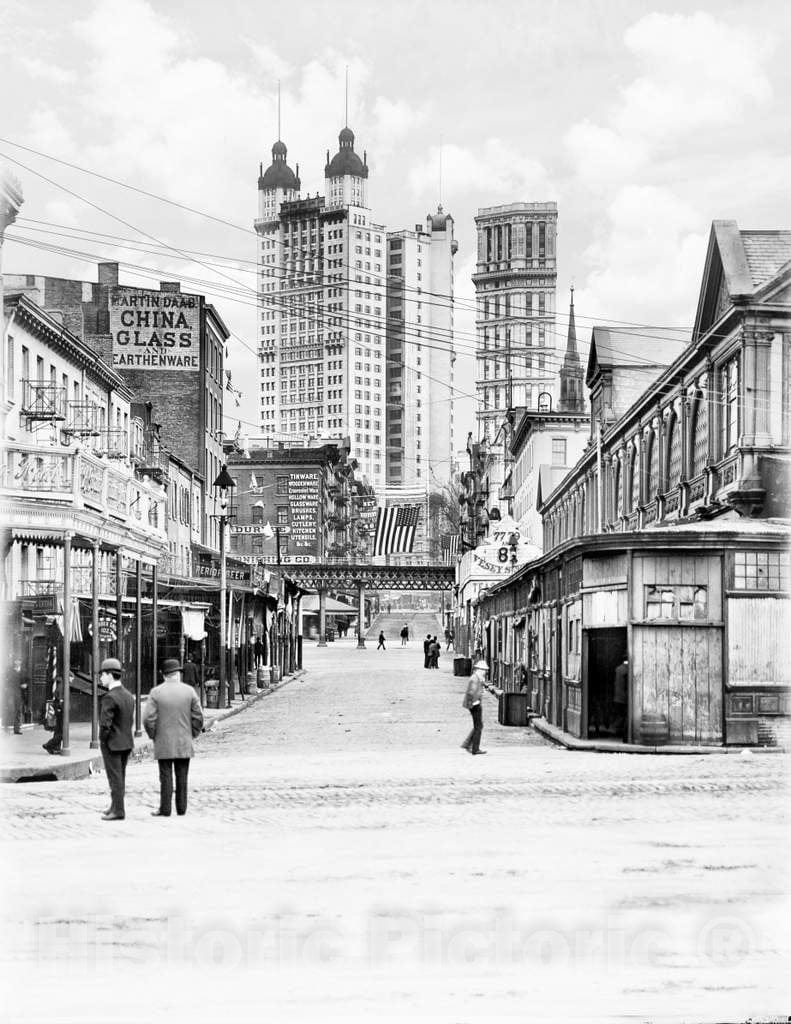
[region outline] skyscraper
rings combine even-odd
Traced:
[[[384,226],[374,222],[368,203],[368,159],[355,153],[353,132],[346,126],[340,131],[338,152],[325,164],[325,196],[300,198],[300,176],[288,167],[286,146],[278,140],[272,149],[272,165],[258,177],[259,216],[254,225],[260,237],[260,422],[264,435],[351,437],[352,453],[369,482],[380,489],[385,483],[385,316],[386,234]]]
[[[536,408],[539,394],[548,393],[556,398],[558,375],[556,348],[556,252],[557,206],[555,202],[518,203],[479,209],[476,221],[478,240],[477,268],[473,278],[476,290],[476,395],[479,439],[488,441],[493,462],[489,485],[495,490],[501,484],[507,453],[504,435],[507,411],[516,407]]]
[[[436,213],[427,215],[425,228],[417,223],[414,229],[387,233],[387,491],[408,487],[428,490],[450,479],[454,449],[454,370],[455,358],[453,330],[454,257],[458,247],[453,234],[453,219],[440,205]]]

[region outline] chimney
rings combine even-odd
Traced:
[[[168,293],[180,293],[180,283],[178,282],[160,281],[160,291]]]
[[[110,287],[118,285],[119,264],[115,262],[98,263],[98,282],[100,286]]]

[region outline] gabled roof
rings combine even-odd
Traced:
[[[736,222],[721,220],[712,223],[693,336],[693,341],[706,334],[738,300],[747,301],[754,297],[757,290],[766,286],[791,260],[791,230],[756,230],[740,231]]]
[[[604,326],[594,326],[591,340],[586,373],[586,384],[589,388],[596,374],[599,369],[640,369],[661,371],[673,362],[687,346],[686,342],[668,339],[642,333],[616,331]]]
[[[558,486],[570,471],[569,467],[553,466],[549,464],[543,464],[539,466],[538,477],[538,481],[536,493],[536,508],[540,509],[543,502]]]

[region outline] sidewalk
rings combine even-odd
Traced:
[[[609,753],[638,754],[695,755],[710,754],[741,754],[746,748],[754,753],[761,752],[771,752],[784,753],[786,749],[782,746],[753,747],[713,745],[685,745],[675,744],[653,745],[627,744],[617,740],[595,739],[581,739],[574,737],[548,722],[542,717],[532,717],[530,723],[530,727],[557,744],[570,750]]]
[[[68,756],[48,754],[41,746],[53,735],[41,726],[26,727],[20,736],[4,730],[0,736],[0,783],[17,782],[34,782],[82,779],[93,773],[96,768],[102,768],[103,764],[100,750],[90,748],[91,726],[89,722],[76,722],[70,726],[70,752]],[[204,708],[204,731],[208,732],[215,723],[237,714],[289,683],[303,677],[305,673],[304,668],[285,678],[275,686],[260,690],[254,695],[235,699],[229,708],[221,709]],[[151,755],[152,741],[144,734],[135,738],[134,760],[142,760]]]

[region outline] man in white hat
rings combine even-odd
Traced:
[[[480,741],[483,727],[481,697],[484,688],[497,697],[503,692],[488,684],[485,677],[489,667],[485,660],[481,659],[476,662],[468,684],[463,703],[463,707],[467,708],[471,713],[473,725],[472,730],[462,745],[462,748],[475,755],[488,753],[480,748]]]

